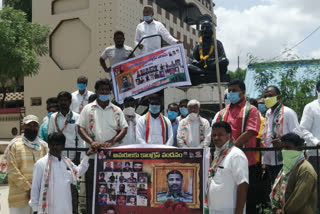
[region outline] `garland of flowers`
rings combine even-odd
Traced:
[[[181,130],[181,139],[183,140],[184,144],[186,144],[187,146],[189,126],[189,122],[187,118],[181,125],[182,129]],[[200,124],[199,126],[199,130],[200,144],[205,138],[205,133],[204,135],[205,129],[205,128],[203,124],[202,118],[199,117]]]
[[[212,36],[211,44],[210,46],[210,50],[208,54],[204,56],[203,55],[203,40],[202,36],[200,36],[199,47],[199,49],[200,59],[204,61],[205,63],[204,68],[208,68],[207,67],[206,61],[213,52],[214,48],[214,37]]]
[[[57,112],[54,121],[55,119],[55,125],[57,129],[58,132],[61,133],[62,133],[67,126],[69,122],[70,123],[71,122],[73,115],[73,114],[71,110],[68,119],[67,117],[64,123],[64,127],[60,130],[59,126],[58,125],[57,120],[59,116],[59,112]]]

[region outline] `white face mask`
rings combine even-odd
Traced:
[[[197,113],[190,113],[188,116],[189,119],[193,121],[198,119],[199,117]]]
[[[127,107],[129,108],[124,108],[123,111],[124,114],[129,116],[133,116],[135,113],[135,108],[131,107]]]
[[[318,91],[317,90],[318,100],[320,103],[320,92]]]

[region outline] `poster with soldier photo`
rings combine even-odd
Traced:
[[[96,158],[95,163],[94,204],[92,213],[104,214],[105,209],[109,206],[113,206],[117,213],[128,213],[133,212],[141,214],[151,214],[163,213],[167,209],[168,201],[173,210],[178,206],[185,208],[183,213],[189,213],[198,214],[202,213],[205,176],[208,168],[207,164],[209,161],[209,151],[200,149],[173,149],[139,148],[131,149],[104,149],[99,156],[105,158]],[[179,206],[175,205],[180,202]]]

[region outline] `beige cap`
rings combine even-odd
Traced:
[[[24,117],[23,122],[25,124],[29,124],[31,122],[37,122],[35,123],[39,124],[39,121],[37,116],[33,115],[28,115]]]

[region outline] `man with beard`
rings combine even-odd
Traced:
[[[79,117],[79,114],[70,110],[70,106],[72,101],[72,96],[69,92],[63,91],[57,95],[59,111],[51,115],[48,127],[48,134],[55,132],[63,133],[66,138],[66,148],[84,148],[84,143],[80,136],[78,135],[76,123]],[[74,163],[79,163],[80,159],[80,153],[77,154],[79,156],[76,156],[76,152],[72,151],[68,152],[68,155],[64,150],[63,155],[71,159]]]
[[[9,192],[8,199],[10,211],[10,214],[20,214],[22,213],[27,214],[31,213],[31,207],[28,206],[28,202],[30,198],[30,192],[32,183],[33,169],[35,162],[42,157],[46,155],[47,151],[47,144],[38,137],[39,126],[39,122],[37,117],[33,115],[27,115],[23,120],[23,124],[24,132],[21,136],[14,138],[8,147],[5,152],[5,158],[8,164],[8,172]]]
[[[187,192],[185,192],[182,190],[183,180],[183,175],[180,171],[176,170],[173,170],[167,173],[167,182],[169,190],[157,193],[157,201],[165,201],[168,199],[174,199],[180,201],[188,202],[192,202],[192,194]]]

